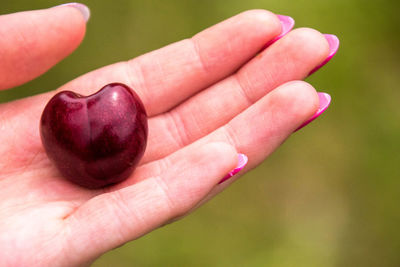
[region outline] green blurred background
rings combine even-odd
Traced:
[[[320,0],[233,0],[229,1],[217,0],[164,1],[148,0],[118,0],[112,1],[81,1],[91,8],[92,14],[85,41],[76,52],[42,77],[21,87],[0,93],[0,101],[2,102],[54,89],[66,82],[93,69],[118,61],[128,59],[192,35],[205,28],[247,9],[260,8],[291,16],[296,20],[296,27],[313,27],[324,33],[334,33],[341,39],[341,48],[331,63],[307,80],[319,90],[329,92],[333,98],[333,104],[320,119],[294,135],[269,159],[215,199],[184,220],[172,224],[108,253],[95,262],[94,266],[322,266],[400,266],[400,113],[399,109],[400,97],[400,58],[399,1],[338,0],[334,1]],[[49,7],[64,2],[44,0],[2,0],[0,10],[2,14]]]

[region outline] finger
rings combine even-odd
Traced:
[[[276,127],[282,127],[282,129],[286,134],[273,143],[271,148],[257,149],[253,155],[251,164],[248,165],[246,169],[240,171],[236,175],[217,185],[198,203],[188,213],[196,209],[204,204],[220,193],[237,180],[250,169],[253,168],[260,163],[266,158],[295,131],[299,129],[299,126],[295,127],[294,131],[292,131],[293,122],[287,121]],[[301,108],[307,113],[314,112],[316,99],[314,94],[314,89],[308,84],[301,82],[297,82],[290,84],[287,84],[294,88],[284,87],[278,88],[281,90],[276,97],[281,100],[272,99],[269,101],[286,102],[286,106],[293,105],[298,105],[297,108]],[[304,120],[304,115],[299,116],[294,106],[294,110],[288,111],[295,116],[298,116],[296,124],[304,125],[304,123],[309,121],[309,119]],[[304,93],[303,100],[299,99],[297,104],[290,99],[295,91],[305,92]],[[319,95],[319,108],[326,109],[329,105],[323,97],[327,97]],[[267,139],[271,134],[266,131],[255,137],[259,138],[260,135],[262,139]],[[238,120],[227,127],[236,127],[240,124],[240,120]],[[239,140],[244,138],[239,136],[232,138],[227,138],[231,140]],[[211,139],[220,139],[220,133],[210,138]],[[254,113],[262,111],[260,110],[254,110],[252,115],[250,112],[246,115],[251,117]],[[287,110],[281,110],[281,113],[286,113],[286,115],[290,115]],[[222,135],[231,136],[227,133],[222,133]],[[223,131],[229,132],[229,130],[220,130]],[[279,131],[277,128],[273,131]],[[237,142],[240,144],[243,142],[239,141]],[[296,86],[299,89],[295,89]],[[233,137],[236,134],[232,134]],[[203,140],[205,143],[207,140]],[[305,96],[308,94],[309,97]],[[245,115],[243,115],[244,120]]]
[[[287,139],[302,123],[306,121],[315,114],[319,107],[319,98],[317,93],[311,85],[305,82],[299,81],[295,81],[284,84],[261,99],[249,108],[237,116],[227,124],[202,139],[199,143],[215,141],[221,141],[226,142],[236,147],[237,151],[247,155],[249,159],[246,169],[252,168],[259,164]]]
[[[146,162],[161,158],[187,145],[204,136],[225,124],[233,118],[279,85],[292,80],[300,80],[306,77],[308,73],[323,61],[329,53],[329,47],[324,35],[312,29],[296,29],[268,49],[245,65],[235,74],[201,92],[183,103],[171,111],[155,117],[149,121],[149,144],[143,162]]]
[[[307,83],[300,81],[295,81],[284,84],[265,96],[253,105],[240,114],[227,124],[217,130],[194,143],[188,146],[193,150],[210,142],[223,142],[228,143],[235,147],[237,152],[245,154],[248,158],[248,162],[244,168],[234,176],[220,184],[218,184],[199,202],[191,209],[188,213],[205,203],[238,179],[242,175],[259,164],[264,160],[284,142],[296,129],[316,112],[319,106],[319,98],[314,88]],[[156,176],[164,172],[168,169],[168,165],[159,164],[156,160],[140,167],[135,171],[136,177],[129,182],[132,183],[139,183],[147,178],[143,174],[151,176]]]
[[[203,146],[194,151],[190,149],[184,149],[178,152],[165,161],[169,167],[161,176],[151,177],[139,183],[113,192],[100,195],[90,200],[65,220],[69,230],[69,237],[66,241],[74,249],[76,257],[82,257],[82,250],[89,256],[88,260],[94,258],[107,251],[126,242],[134,239],[160,226],[170,219],[184,214],[206,195],[225,174],[235,167],[237,163],[237,153],[233,147],[223,143],[211,143]]]
[[[241,70],[237,76],[226,79],[192,98],[172,112],[149,120],[149,136],[147,150],[142,162],[148,162],[162,157],[198,139],[223,125],[250,105],[254,101],[262,95],[267,93],[273,85],[266,77],[275,75],[280,76],[277,72],[281,69],[293,73],[293,76],[282,77],[281,81],[275,79],[275,83],[305,75],[322,56],[325,43],[325,39],[316,31],[304,29],[292,32],[278,42],[282,42],[286,50],[280,50],[279,46],[275,44],[270,47],[271,52],[253,60]],[[3,106],[3,117],[19,124],[8,128],[18,128],[18,131],[9,131],[10,138],[15,138],[19,140],[26,140],[26,145],[19,143],[20,154],[13,153],[19,160],[15,161],[13,157],[8,158],[6,165],[10,166],[10,162],[30,162],[31,156],[25,151],[36,151],[42,147],[39,139],[37,130],[36,123],[45,104],[42,96],[20,100]],[[274,54],[286,54],[292,54],[294,64],[286,59],[281,65],[273,63],[276,69],[270,70],[269,63],[274,61]],[[250,76],[256,76],[261,81],[241,87],[247,82],[241,80]],[[248,67],[248,65],[255,65],[255,67]],[[27,140],[26,136],[33,136]],[[292,69],[286,69],[291,65]],[[266,76],[265,72],[271,74]],[[16,137],[19,135],[25,138]],[[290,44],[285,45],[286,41]],[[264,81],[265,85],[260,82]]]
[[[188,146],[195,150],[195,146],[202,146],[210,142],[223,142],[228,143],[235,147],[238,153],[242,153],[248,156],[248,163],[241,174],[259,164],[290,136],[299,126],[313,115],[318,110],[319,104],[319,98],[314,88],[306,82],[299,81],[295,81],[284,84],[262,98],[254,104],[238,115],[228,123],[192,144]],[[150,162],[138,168],[135,172],[139,178],[144,176],[140,173],[145,173],[151,176],[155,176],[164,172],[166,168],[159,168],[154,162]]]
[[[0,62],[0,89],[5,89],[20,85],[33,79],[45,72],[77,48],[84,36],[86,22],[84,17],[78,8],[73,8],[70,6],[64,6],[50,9],[22,12],[0,16]]]
[[[192,38],[181,41],[126,62],[118,63],[87,74],[62,87],[61,90],[73,90],[85,95],[92,93],[111,81],[116,81],[124,83],[132,87],[138,94],[142,100],[149,115],[159,114],[171,108],[202,89],[229,75],[259,52],[264,45],[280,33],[282,25],[276,15],[264,10],[252,10],[240,14],[201,32]]]
[[[274,14],[261,10],[254,10],[245,12],[208,29],[189,40],[182,41],[128,62],[129,63],[118,63],[95,71],[85,75],[60,88],[60,90],[70,90],[84,94],[89,94],[111,81],[121,81],[131,86],[138,93],[145,105],[148,114],[154,114],[170,107],[165,103],[175,98],[170,104],[178,99],[183,98],[187,95],[201,89],[235,70],[259,51],[268,40],[273,39],[280,31],[281,24]],[[51,92],[37,96],[8,103],[0,106],[0,120],[3,125],[9,124],[8,128],[18,129],[8,133],[13,139],[20,140],[17,147],[23,152],[28,150],[37,152],[41,147],[40,138],[38,138],[37,122],[46,103],[55,93]],[[17,135],[26,137],[28,132],[33,136],[25,142],[26,138],[21,138]],[[26,154],[24,162],[29,162],[33,156]],[[22,162],[21,160],[8,159],[12,162]],[[3,136],[4,140],[9,137]]]

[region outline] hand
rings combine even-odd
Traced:
[[[109,250],[141,236],[169,222],[186,214],[230,185],[239,175],[219,184],[222,178],[238,165],[238,153],[246,154],[250,160],[241,174],[258,165],[301,125],[315,113],[319,106],[318,95],[311,85],[301,81],[328,57],[330,47],[323,35],[312,29],[296,29],[262,51],[263,47],[281,33],[281,24],[277,16],[267,11],[255,10],[245,12],[203,31],[190,39],[184,40],[131,60],[111,65],[87,74],[63,86],[60,90],[70,90],[86,95],[94,92],[109,82],[122,82],[134,89],[141,98],[149,116],[149,138],[146,152],[140,165],[129,179],[120,184],[99,190],[89,190],[72,184],[60,176],[44,152],[40,139],[38,128],[41,113],[47,102],[56,92],[52,92],[0,105],[1,146],[0,173],[0,266],[44,266],[51,265],[70,266],[87,264]],[[43,73],[75,49],[84,37],[85,20],[79,10],[70,6],[55,8],[0,16],[0,48],[0,89],[10,88],[26,82]]]

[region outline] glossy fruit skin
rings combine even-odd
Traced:
[[[95,94],[85,97],[70,91],[64,91],[57,94],[49,101],[43,112],[40,123],[40,131],[42,142],[48,156],[54,163],[62,175],[74,183],[89,188],[99,188],[123,181],[130,176],[143,155],[146,147],[148,133],[147,116],[144,106],[135,92],[126,85],[118,83],[113,83],[103,87]]]

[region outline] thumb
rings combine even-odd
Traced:
[[[75,3],[59,6],[55,8],[22,12],[0,16],[0,89],[6,89],[20,85],[31,80],[44,73],[75,50],[81,42],[85,34],[86,26],[86,22],[90,14],[88,7]]]

